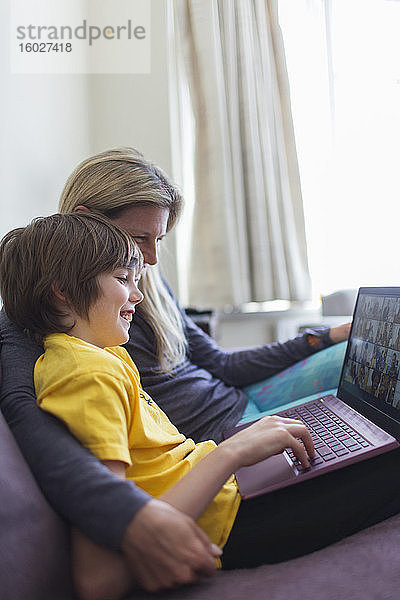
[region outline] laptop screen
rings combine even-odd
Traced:
[[[338,396],[375,422],[381,421],[383,427],[387,430],[387,421],[400,421],[400,288],[360,288],[354,313],[353,322],[342,373]],[[396,434],[400,430],[396,426]]]

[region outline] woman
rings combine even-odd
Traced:
[[[129,559],[136,578],[147,590],[155,590],[194,580],[200,575],[213,573],[216,551],[190,519],[134,487],[113,478],[54,420],[36,407],[32,379],[33,364],[43,349],[32,344],[1,315],[2,359],[3,374],[1,408],[32,470],[50,501],[59,512],[94,540],[115,549],[122,549]],[[223,431],[239,421],[248,402],[243,386],[263,378],[326,346],[347,336],[347,327],[329,331],[309,333],[287,343],[230,354],[222,352],[182,313],[166,286],[152,269],[147,269],[142,288],[148,299],[135,317],[135,343],[128,343],[127,348],[142,374],[143,386],[185,434],[194,436],[196,441],[207,438],[219,440]],[[81,208],[105,213],[133,235],[141,248],[147,265],[156,264],[158,244],[177,219],[181,208],[181,197],[163,173],[133,150],[124,149],[104,153],[82,163],[70,177],[61,198],[60,210],[65,212]],[[288,495],[288,502],[280,502],[277,495],[271,494],[271,502],[277,502],[274,514],[279,520],[280,506],[286,511],[282,517],[289,528],[295,515],[287,507],[302,503],[295,492]],[[306,552],[311,546],[302,543],[301,532],[298,544],[291,548],[291,555]],[[334,525],[320,542],[324,544],[335,539]],[[303,488],[303,502],[309,497],[306,486],[296,486]],[[284,548],[275,555],[281,560],[286,557]],[[326,498],[338,498],[329,489]]]
[[[247,407],[249,399],[245,386],[260,382],[253,394],[264,387],[266,378],[332,344],[347,339],[349,326],[304,333],[296,339],[285,343],[259,347],[239,352],[224,352],[187,317],[154,266],[157,262],[159,244],[175,224],[180,214],[183,201],[178,189],[159,168],[145,160],[142,155],[129,147],[105,152],[83,161],[70,176],[62,193],[59,205],[60,212],[71,212],[78,209],[84,209],[104,214],[132,235],[142,251],[147,268],[140,285],[145,299],[139,308],[132,331],[134,336],[126,346],[140,373],[143,386],[181,431],[196,440],[211,439],[221,441],[223,432],[237,424]],[[338,353],[336,381],[338,381],[343,349]],[[310,395],[314,391],[310,380],[310,387],[302,395]],[[327,355],[326,362],[332,360],[332,356]],[[320,379],[316,373],[313,379]],[[263,403],[268,404],[268,396]]]

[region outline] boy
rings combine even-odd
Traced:
[[[36,219],[29,226],[12,231],[3,238],[0,247],[0,291],[8,317],[37,341],[44,344],[45,351],[35,365],[35,386],[39,405],[64,421],[75,436],[118,476],[131,478],[146,491],[195,518],[214,544],[224,546],[235,521],[240,502],[237,486],[232,474],[241,466],[255,463],[290,446],[305,467],[309,466],[307,455],[313,456],[312,439],[306,428],[297,421],[275,417],[267,417],[216,447],[214,442],[195,443],[178,432],[165,415],[141,388],[138,372],[126,351],[117,345],[126,342],[136,304],[143,298],[136,285],[143,265],[140,253],[129,236],[103,217],[84,212]],[[121,598],[134,583],[121,556],[97,546],[78,532],[74,532],[72,549],[74,578],[79,595],[84,599]],[[267,536],[260,528],[260,539]]]

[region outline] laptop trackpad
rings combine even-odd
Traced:
[[[270,487],[278,487],[281,482],[296,478],[295,472],[284,456],[280,454],[267,459],[249,467],[244,467],[238,470],[236,476],[242,498],[249,496],[257,495]]]

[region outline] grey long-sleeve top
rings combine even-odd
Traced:
[[[33,379],[33,368],[38,357],[44,350],[32,342],[11,323],[1,310],[0,316],[1,365],[2,373],[0,408],[19,446],[39,485],[52,506],[64,517],[94,540],[116,550],[120,547],[121,540],[126,528],[138,510],[149,500],[150,496],[137,487],[130,481],[122,481],[115,476],[73,437],[61,422],[37,407]]]
[[[27,339],[6,317],[2,310],[0,318],[2,380],[0,407],[32,471],[45,495],[58,512],[94,540],[115,549],[119,548],[124,531],[137,511],[151,498],[132,483],[119,480],[72,437],[63,424],[37,406],[34,392],[33,367],[42,349]],[[330,344],[328,330],[305,333],[283,344],[274,344],[237,352],[224,352],[183,314],[188,341],[188,355],[183,363],[168,375],[157,370],[154,333],[138,312],[131,330],[132,337],[126,346],[141,374],[144,388],[164,409],[172,421],[187,435],[192,435],[197,440],[208,438],[219,440],[223,431],[238,422],[247,402],[246,395],[239,387],[262,379],[315,352],[316,347],[308,342],[308,334],[319,337],[318,350]]]
[[[140,314],[140,307],[135,315],[130,339],[125,346],[139,370],[142,385],[148,394],[155,400],[181,432],[197,441],[213,439],[217,442],[221,441],[223,432],[237,424],[241,417],[248,401],[242,387],[265,379],[314,353],[331,345],[329,329],[307,330],[292,340],[286,342],[259,346],[239,351],[224,351],[207,335],[182,311],[188,347],[187,359],[170,373],[163,373],[158,367],[155,337],[151,328]],[[314,337],[313,344],[309,343],[310,336]]]

